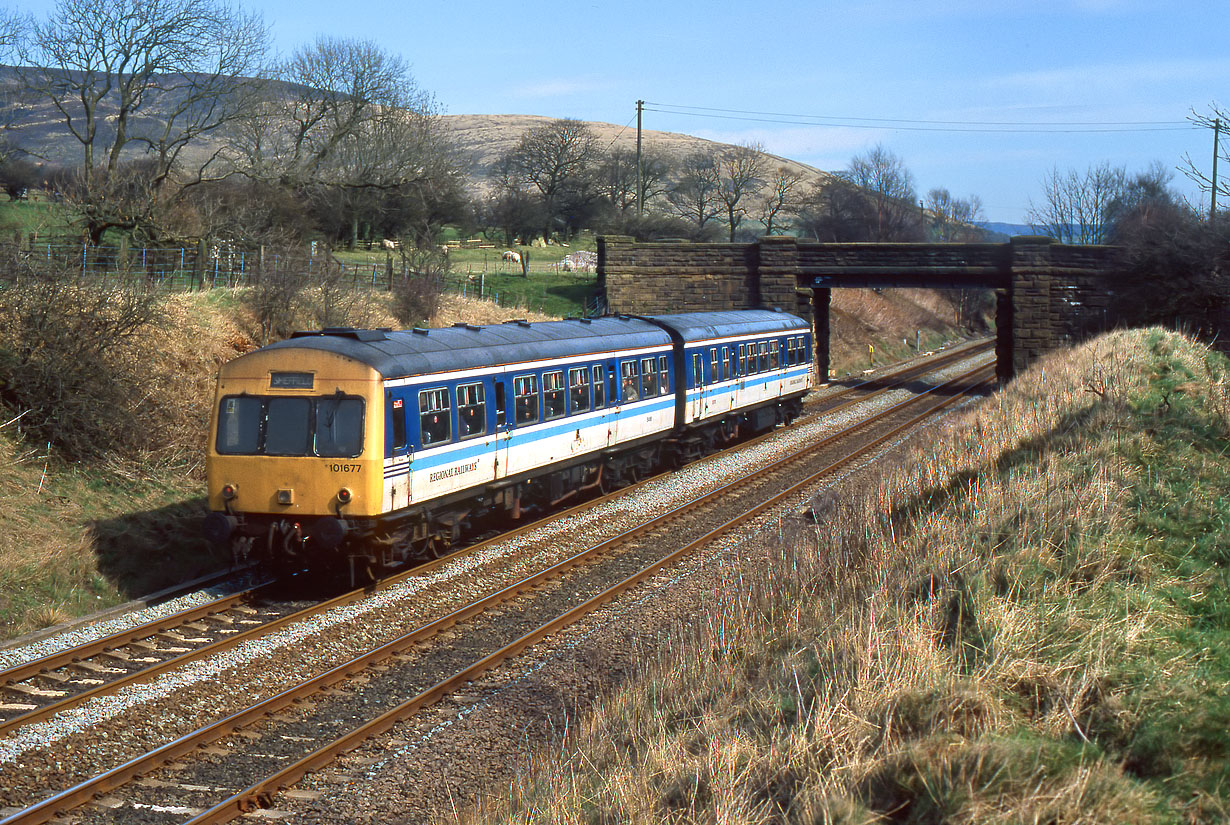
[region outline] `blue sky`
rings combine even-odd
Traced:
[[[920,194],[941,185],[957,196],[979,195],[991,221],[1023,222],[1031,198],[1039,200],[1040,180],[1052,167],[1084,169],[1103,160],[1137,172],[1156,160],[1173,170],[1187,153],[1208,171],[1213,144],[1211,131],[1150,125],[1100,126],[1086,124],[1179,124],[1214,101],[1230,106],[1230,2],[1177,0],[950,0],[907,2],[900,0],[764,0],[759,4],[658,0],[516,2],[337,0],[245,0],[244,7],[261,12],[284,53],[322,34],[369,39],[407,58],[418,81],[450,114],[517,113],[602,121],[634,129],[635,100],[648,101],[643,126],[735,143],[759,140],[766,150],[828,170],[844,168],[850,158],[879,142],[901,157],[914,176]],[[680,114],[681,107],[774,114],[717,117]],[[1065,131],[1020,133],[980,123],[1070,124],[1035,127]],[[1195,201],[1201,195],[1177,171],[1174,185]],[[48,0],[18,3],[39,15],[52,5]],[[838,125],[816,125],[813,117],[833,117]]]

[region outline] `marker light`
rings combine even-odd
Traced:
[[[338,501],[343,504],[347,504],[351,501],[353,496],[352,491],[348,488],[342,488],[337,495]]]
[[[221,489],[221,494],[224,500],[233,500],[237,495],[237,487],[233,484],[225,484]]]

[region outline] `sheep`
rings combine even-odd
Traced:
[[[521,257],[519,253],[511,250],[503,252],[500,260],[517,264],[521,264]]]

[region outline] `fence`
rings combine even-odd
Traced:
[[[247,249],[226,244],[210,245],[203,243],[194,248],[166,248],[86,245],[57,242],[29,242],[17,244],[0,244],[0,254],[5,261],[15,257],[36,266],[40,264],[78,273],[83,277],[105,279],[120,278],[152,288],[181,291],[254,286],[264,277],[276,277],[288,270],[301,274],[307,286],[319,286],[327,280],[348,284],[356,289],[391,290],[398,280],[416,276],[404,263],[398,265],[390,258],[383,262],[343,265],[326,253],[320,254],[271,252],[263,248]],[[518,296],[487,289],[485,273],[454,273],[435,278],[442,292],[493,302],[503,307],[528,308]],[[600,307],[597,298],[585,307],[586,314],[598,314]]]

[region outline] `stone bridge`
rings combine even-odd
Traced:
[[[625,236],[598,237],[598,277],[611,313],[636,314],[685,312],[774,306],[812,319],[815,331],[817,367],[821,376],[829,375],[829,290],[840,287],[989,288],[997,290],[998,375],[1006,381],[1043,353],[1108,328],[1117,249],[1112,247],[1063,245],[1045,237],[1021,236],[1003,244],[821,243],[780,236],[764,237],[753,243],[636,242]]]

